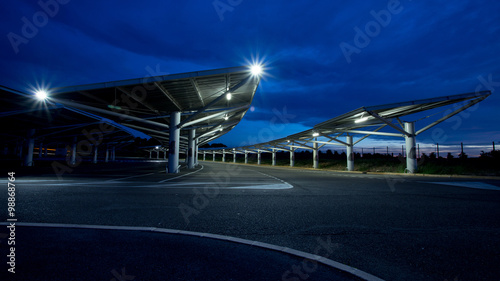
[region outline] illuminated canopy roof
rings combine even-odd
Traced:
[[[76,136],[85,127],[94,128],[97,123],[104,122],[120,129],[120,138],[124,137],[124,133],[130,137],[143,137],[150,136],[165,144],[168,144],[170,120],[170,112],[181,112],[181,123],[177,126],[181,129],[181,147],[186,147],[187,130],[196,129],[195,137],[201,145],[226,133],[239,123],[249,108],[260,81],[260,76],[252,74],[251,67],[245,66],[229,68],[159,76],[75,86],[47,89],[48,99],[41,101],[35,98],[35,93],[28,94],[4,87],[0,88],[2,92],[2,115],[3,123],[10,123],[13,135],[24,137],[27,129],[39,129],[38,136],[48,132],[40,132],[49,129],[52,136],[56,130],[60,136]]]

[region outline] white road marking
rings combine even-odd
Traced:
[[[259,171],[256,171],[259,173],[268,177],[272,178],[281,182],[284,186],[288,186],[285,188],[278,188],[281,189],[286,189],[293,188],[293,185],[292,185],[285,181],[273,176],[263,173]]]
[[[188,175],[190,175],[194,173],[196,173],[202,170],[203,170],[204,166],[202,165],[201,164],[201,169],[188,173],[183,175],[168,179],[160,181],[157,183],[162,183],[184,177]]]
[[[106,180],[105,182],[110,182],[123,180],[132,178],[148,176],[155,174],[157,173],[147,173],[149,174],[144,174],[132,176],[122,178]]]
[[[500,191],[500,187],[488,184],[481,182],[426,182],[428,183],[446,185],[458,186],[463,187],[478,189],[491,190],[495,190]]]

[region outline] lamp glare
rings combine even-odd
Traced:
[[[46,91],[44,90],[38,90],[35,94],[37,98],[37,99],[42,101],[46,99],[47,99],[48,95]]]
[[[254,76],[259,76],[261,75],[263,70],[262,71],[262,66],[259,64],[254,64],[253,66],[252,64],[250,71],[251,69],[251,74]]]
[[[355,120],[355,123],[359,123],[364,122],[368,120],[368,117],[365,117]]]

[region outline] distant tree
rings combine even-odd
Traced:
[[[210,147],[214,148],[227,147],[227,146],[221,143],[212,143]]]
[[[334,157],[334,156],[333,152],[329,149],[326,151],[326,157],[324,158],[329,159],[333,159]]]
[[[429,160],[429,156],[428,156],[424,153],[422,153],[420,159],[420,163],[423,163],[428,161]]]
[[[468,157],[468,155],[464,152],[465,153],[460,153],[459,156],[460,159],[467,159]]]
[[[207,143],[205,145],[204,143],[201,147],[200,145],[200,148],[210,148],[211,146],[211,145]]]
[[[447,155],[447,160],[450,160],[454,158],[454,156],[449,152]]]
[[[339,153],[335,150],[333,154],[333,159],[340,159],[341,158]]]
[[[429,158],[432,159],[436,159],[437,157],[435,152],[431,152],[433,153],[430,153]]]

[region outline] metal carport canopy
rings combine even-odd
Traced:
[[[49,90],[50,100],[63,105],[83,110],[112,120],[124,126],[135,129],[155,138],[165,144],[169,141],[170,116],[172,112],[181,112],[181,119],[178,128],[182,129],[180,138],[181,148],[187,147],[188,134],[189,130],[195,130],[195,137],[199,145],[208,142],[226,133],[239,123],[249,108],[260,81],[260,76],[253,76],[249,66],[236,67],[159,76],[75,86],[53,88]]]
[[[313,150],[314,160],[313,167],[317,168],[318,164],[317,151],[326,145],[341,145],[346,146],[350,154],[354,145],[372,135],[404,137],[407,145],[407,168],[412,174],[416,169],[416,160],[414,150],[416,136],[449,118],[473,106],[487,98],[491,94],[490,90],[478,92],[447,96],[388,104],[362,107],[315,125],[313,128],[276,140],[247,146],[231,148],[235,151],[245,151],[249,153],[262,152],[291,151],[291,163],[293,167],[293,152],[297,149],[308,149]],[[402,117],[413,118],[420,113],[430,110],[451,105],[455,106],[440,113],[444,116],[434,121],[430,119],[440,112],[425,116],[412,121],[401,120]],[[417,121],[427,120],[431,120],[417,131],[414,126]],[[353,155],[348,155],[348,170],[353,170]],[[353,140],[353,135],[363,135],[355,143]],[[338,138],[345,134],[344,140]],[[204,151],[212,151],[215,149],[204,149]],[[391,129],[389,132],[383,129]]]

